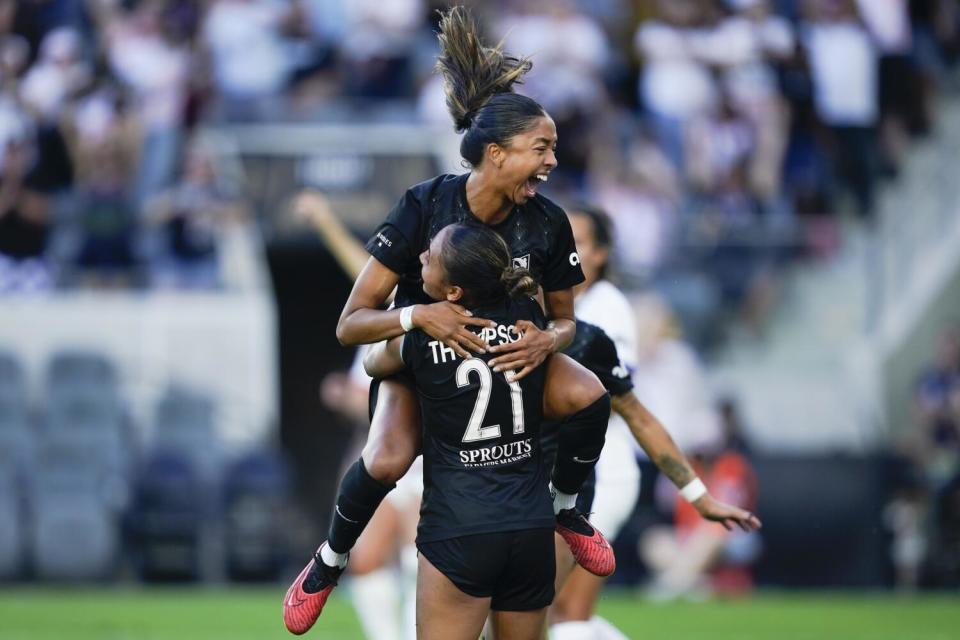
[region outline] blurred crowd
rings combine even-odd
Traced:
[[[655,286],[678,309],[688,335],[701,347],[710,343],[718,314],[733,312],[749,326],[758,326],[776,296],[776,273],[787,258],[828,253],[838,242],[835,213],[847,209],[870,221],[879,180],[896,177],[908,141],[932,130],[934,99],[957,55],[960,12],[952,0],[503,0],[471,3],[493,42],[503,37],[507,50],[534,58],[534,68],[522,90],[541,101],[559,125],[559,169],[551,178],[551,196],[595,202],[610,211],[617,226],[617,260],[626,286]],[[419,120],[449,126],[438,75],[433,73],[437,11],[448,3],[428,0],[0,0],[0,292],[47,289],[56,285],[218,287],[217,230],[250,217],[239,186],[224,178],[197,132],[204,123],[237,122]]]

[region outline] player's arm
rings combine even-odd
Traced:
[[[624,418],[637,442],[661,471],[681,490],[694,486],[698,479],[690,464],[659,420],[647,410],[632,391],[611,397],[612,409]],[[730,529],[734,523],[747,531],[759,528],[761,524],[758,518],[748,511],[717,501],[707,490],[691,502],[703,518],[721,523],[725,528]]]
[[[481,354],[485,351],[486,343],[476,334],[468,330],[466,326],[496,326],[493,321],[475,318],[463,307],[446,301],[425,305],[415,305],[406,310],[398,309],[383,310],[379,308],[384,302],[399,282],[399,275],[371,256],[358,277],[342,312],[336,331],[337,339],[345,346],[374,343],[401,335],[409,328],[418,328],[450,347],[463,358],[470,357],[467,347]],[[406,330],[400,320],[403,312],[410,313]]]
[[[489,351],[500,354],[489,362],[495,371],[517,370],[513,380],[519,380],[535,369],[552,353],[560,351],[572,342],[576,332],[576,323],[574,318],[573,295],[572,288],[555,291],[545,292],[544,297],[545,310],[549,323],[546,329],[541,330],[533,323],[523,319],[515,325],[524,335],[521,339],[512,343],[505,343],[491,347]]]
[[[328,198],[318,191],[307,189],[296,195],[291,204],[295,216],[310,223],[346,274],[354,281],[358,278],[369,257],[362,244],[353,237],[333,211]]]
[[[363,362],[366,373],[373,378],[382,378],[398,372],[404,368],[404,363],[401,355],[404,336],[400,336],[388,340],[382,341],[369,348]]]

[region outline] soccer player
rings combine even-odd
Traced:
[[[563,352],[595,373],[610,393],[612,409],[625,423],[632,437],[643,449],[666,477],[675,484],[700,518],[719,523],[729,530],[736,525],[745,531],[753,531],[761,526],[759,519],[749,511],[718,501],[707,489],[661,423],[646,409],[633,392],[633,385],[626,367],[620,362],[614,342],[597,326],[578,320],[576,340]],[[554,640],[615,640],[624,637],[609,622],[591,615],[605,578],[581,573],[562,543],[557,543],[557,596],[551,609],[552,624],[550,636]],[[603,501],[598,499],[601,491],[611,491],[617,489],[612,483],[601,485],[599,465],[596,483],[588,482],[580,493],[578,506],[586,512],[603,505]],[[549,426],[545,425],[545,454],[548,459],[552,450]]]
[[[633,311],[626,297],[607,278],[613,227],[604,212],[586,205],[575,205],[568,211],[585,278],[584,282],[575,287],[575,310],[578,321],[576,339],[564,352],[594,372],[611,394],[614,411],[607,430],[606,442],[595,470],[595,478],[581,493],[580,508],[591,513],[591,522],[611,539],[615,538],[631,514],[638,494],[639,472],[633,453],[633,441],[639,443],[667,477],[681,488],[697,480],[689,464],[659,422],[636,398],[630,376],[636,365],[637,349]],[[553,640],[573,640],[623,637],[606,621],[593,616],[593,610],[605,579],[583,571],[574,565],[566,549],[558,542],[558,594],[550,612]],[[735,522],[749,529],[760,524],[747,511],[719,503],[706,493],[694,506],[702,517],[731,524]]]
[[[612,550],[603,537],[575,507],[577,493],[601,453],[609,408],[606,392],[594,375],[568,358],[551,357],[571,341],[575,332],[572,287],[584,279],[567,217],[560,208],[536,192],[555,166],[556,127],[537,102],[512,92],[512,87],[530,67],[530,63],[481,44],[476,23],[465,9],[458,6],[444,15],[440,27],[441,56],[437,64],[446,79],[447,103],[458,131],[464,131],[460,153],[473,169],[461,176],[443,175],[409,189],[366,246],[371,256],[359,277],[341,315],[337,333],[342,344],[375,343],[419,328],[464,359],[472,352],[495,354],[489,363],[495,373],[514,369],[518,381],[545,362],[545,405],[553,415],[563,416],[556,462],[551,478],[557,532],[563,536],[580,565],[599,576],[611,573],[616,565]],[[410,466],[420,447],[420,415],[411,383],[394,376],[371,386],[371,402],[374,408],[367,446],[341,482],[328,538],[290,588],[284,602],[284,621],[293,633],[303,633],[315,622],[347,561],[349,551],[387,493]],[[519,339],[490,347],[467,326],[492,327],[495,322],[471,315],[463,306],[447,301],[433,302],[421,292],[419,256],[442,227],[469,220],[490,226],[506,240],[515,264],[528,269],[542,288],[548,324],[543,328],[530,326]],[[395,309],[383,311],[379,308],[396,286]]]
[[[374,346],[364,361],[370,376],[386,376],[404,370],[413,376],[423,415],[424,490],[417,539],[419,562],[417,585],[417,637],[422,640],[476,640],[490,611],[496,636],[505,640],[538,640],[554,593],[555,561],[553,546],[555,518],[548,486],[548,471],[541,458],[540,427],[544,406],[545,366],[541,365],[519,380],[513,370],[490,368],[491,352],[467,359],[420,329]],[[533,297],[538,287],[527,270],[514,268],[508,246],[497,233],[485,226],[456,224],[441,229],[422,256],[423,289],[434,299],[447,299],[497,322],[480,330],[480,337],[489,345],[518,341],[531,327],[546,325],[541,308]]]

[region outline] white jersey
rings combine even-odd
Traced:
[[[634,439],[625,422],[618,414],[612,414],[608,426],[606,441],[596,468],[596,488],[590,521],[611,540],[616,537],[622,527],[631,514],[639,492],[639,470],[634,454],[635,448]],[[614,341],[620,360],[632,373],[636,369],[638,351],[635,319],[632,307],[626,297],[615,285],[605,280],[600,280],[592,285],[584,292],[575,298],[575,314],[577,318],[600,327]]]
[[[637,340],[636,325],[632,307],[626,297],[615,285],[605,280],[600,280],[592,285],[575,299],[575,314],[577,318],[600,327],[614,341],[620,361],[633,373],[637,363]]]

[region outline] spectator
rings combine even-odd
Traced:
[[[422,0],[397,0],[387,3],[376,0],[356,0],[345,5],[346,27],[340,51],[342,58],[342,71],[346,94],[351,97],[388,99],[393,98],[412,97],[412,59],[417,30],[424,26],[425,8]]]
[[[129,11],[113,15],[108,26],[108,55],[111,68],[118,78],[130,91],[132,106],[142,131],[142,141],[136,181],[136,198],[139,205],[169,185],[176,173],[176,165],[181,143],[181,130],[186,102],[187,81],[191,62],[190,53],[185,46],[173,40],[163,21],[162,6],[156,2],[142,2]]]
[[[562,144],[557,149],[558,165],[550,180],[564,178],[564,186],[581,189],[587,163],[591,136],[599,109],[604,111],[608,99],[604,82],[604,72],[611,59],[607,36],[593,17],[577,10],[572,0],[540,0],[519,5],[519,11],[508,12],[495,28],[508,50],[530,52],[535,64],[524,80],[524,92],[536,98],[554,118]]]
[[[852,0],[810,0],[807,4],[807,16],[803,31],[803,40],[811,66],[816,113],[832,134],[832,154],[837,164],[837,175],[853,193],[858,214],[865,219],[873,212],[875,167],[874,129],[878,119],[877,80],[877,53]]]
[[[74,0],[18,0],[10,4],[16,5],[12,28],[13,32],[23,36],[29,44],[32,59],[38,55],[42,43],[49,33],[60,28],[68,28],[84,34],[89,33],[92,26],[85,2]]]
[[[895,452],[895,484],[892,497],[885,510],[885,521],[892,534],[891,556],[896,572],[896,584],[900,589],[911,590],[925,582],[943,586],[960,582],[960,556],[957,545],[960,540],[960,512],[957,507],[960,483],[960,331],[954,328],[944,332],[941,338],[935,362],[919,375],[914,394],[914,412],[916,427],[903,434]]]
[[[137,209],[132,185],[135,174],[138,146],[136,124],[126,105],[113,87],[101,85],[79,101],[71,115],[73,146],[78,168],[78,184],[69,201],[68,207],[80,236],[78,250],[72,261],[82,277],[80,282],[94,286],[129,286],[135,282],[136,255],[134,247],[137,235]]]
[[[273,111],[272,101],[285,88],[291,68],[283,33],[288,11],[283,4],[272,0],[213,0],[204,21],[201,39],[210,57],[212,77],[220,102],[219,116],[232,120],[264,117]]]
[[[640,101],[647,113],[656,138],[669,159],[679,168],[683,166],[683,129],[691,119],[706,112],[716,101],[716,87],[710,71],[697,54],[709,32],[703,3],[693,0],[657,0],[657,18],[641,23],[636,33],[634,42],[636,51],[643,61],[639,90]]]
[[[921,108],[916,73],[911,59],[912,37],[909,19],[908,0],[857,0],[857,6],[879,55],[878,66],[878,92],[880,125],[879,129],[883,168],[888,174],[896,174],[904,153],[910,124],[915,122]]]
[[[30,108],[38,120],[44,123],[54,123],[68,100],[92,80],[92,72],[87,63],[82,59],[82,42],[78,33],[68,28],[60,28],[50,32],[43,40],[39,57],[24,76],[20,87],[21,97],[25,105]]]
[[[675,244],[678,205],[680,196],[679,178],[672,164],[649,137],[639,133],[634,135],[628,148],[622,149],[616,143],[615,132],[599,132],[590,159],[588,175],[589,188],[602,208],[609,212],[616,231],[614,235],[614,252],[618,272],[633,283],[645,283],[663,266]]]
[[[3,150],[0,159],[0,294],[40,291],[53,287],[53,272],[46,253],[50,231],[50,206],[48,197],[35,187],[35,174],[32,169],[36,156],[36,150],[26,117],[9,104],[0,104],[0,145]]]
[[[187,151],[182,178],[176,185],[155,197],[147,206],[148,221],[160,229],[159,249],[154,257],[153,281],[160,286],[208,289],[221,285],[217,242],[218,232],[243,220],[246,215],[244,208],[231,186],[224,183],[216,173],[213,158],[199,141],[194,141]]]

